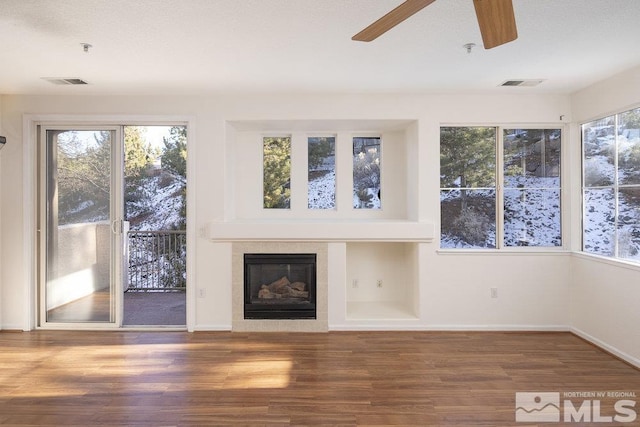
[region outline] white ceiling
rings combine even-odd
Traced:
[[[223,92],[286,92],[290,93],[381,92],[477,92],[570,93],[616,73],[640,65],[640,0],[513,0],[519,36],[515,42],[484,51],[471,0],[439,0],[371,43],[353,42],[351,36],[402,2],[399,0],[0,0],[0,94],[199,94]],[[502,88],[497,85],[508,79],[546,79],[536,88]],[[87,86],[55,86],[42,77],[85,78]],[[471,42],[478,45],[469,55],[462,46]],[[94,45],[88,53],[83,52],[81,42]]]

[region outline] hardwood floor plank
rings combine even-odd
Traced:
[[[142,332],[132,331],[100,332],[38,331],[27,333],[0,333],[0,425],[85,426],[243,425],[254,426],[328,425],[509,426],[515,425],[515,392],[625,391],[640,394],[640,371],[569,333],[438,332],[335,332],[318,334],[199,332]],[[615,399],[602,399],[603,404],[612,409]]]

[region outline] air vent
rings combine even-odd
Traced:
[[[42,78],[45,80],[53,84],[58,85],[87,85],[88,83],[84,80],[80,78]]]
[[[538,85],[544,81],[544,79],[526,79],[524,80],[508,80],[499,85],[502,86],[508,86],[506,87],[513,86],[532,87]]]

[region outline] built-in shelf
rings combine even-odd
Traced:
[[[348,242],[346,246],[346,308],[345,319],[350,321],[359,320],[414,320],[418,318],[418,297],[419,291],[418,280],[418,244],[414,242]]]
[[[359,302],[347,302],[347,320],[414,320],[418,318],[411,308],[404,302],[396,301],[381,301]]]
[[[429,242],[433,240],[434,234],[434,225],[429,223],[410,221],[341,221],[337,222],[317,221],[265,221],[246,221],[212,222],[208,224],[206,233],[208,238],[217,241],[333,241],[356,242],[360,241],[381,242]]]

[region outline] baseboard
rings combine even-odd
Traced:
[[[7,332],[27,332],[29,331],[24,329],[23,325],[14,324],[16,325],[7,324],[9,325],[3,325],[0,329],[0,331]]]
[[[594,345],[616,357],[637,368],[640,369],[640,359],[630,355],[606,343],[599,339],[594,337],[587,333],[575,327],[571,327],[569,330],[570,332]]]
[[[568,332],[569,328],[565,325],[430,325],[427,330],[440,331],[479,331],[502,332]]]
[[[348,324],[344,324],[340,325],[329,325],[329,331],[428,331],[427,327],[423,325],[394,325],[390,324],[384,325],[377,325],[373,324],[369,325],[355,324],[354,325]]]
[[[329,326],[329,331],[471,331],[520,332],[570,332],[570,329],[564,325],[414,325],[400,324],[396,325],[390,324],[383,325],[358,323],[360,324],[342,324]]]
[[[199,325],[193,328],[193,332],[204,332],[208,331],[215,332],[219,332],[221,331],[228,332],[232,330],[232,328],[231,324],[225,324],[223,325]]]

